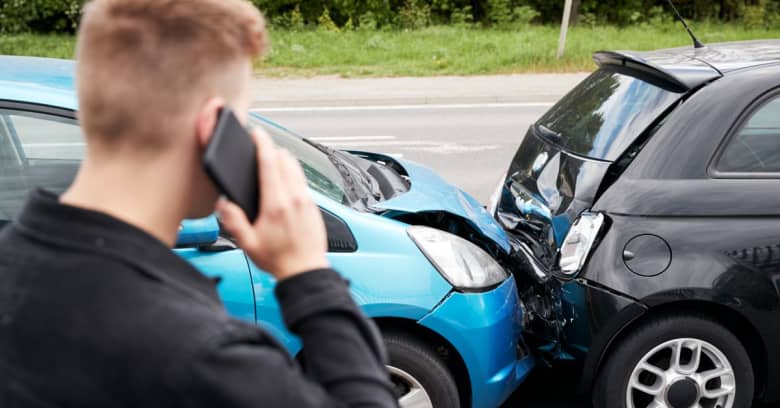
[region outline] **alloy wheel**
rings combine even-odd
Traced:
[[[626,407],[634,408],[732,408],[735,400],[736,388],[735,374],[729,361],[725,354],[709,342],[692,338],[679,338],[664,342],[645,354],[634,368],[629,379],[626,395]]]
[[[391,379],[399,395],[399,404],[401,408],[433,408],[433,402],[429,395],[420,382],[407,372],[401,369],[391,366],[387,366],[391,375]]]

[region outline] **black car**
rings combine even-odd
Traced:
[[[780,41],[754,41],[647,52],[598,52],[593,56],[599,68],[530,127],[489,207],[514,242],[516,272],[525,275],[517,282],[533,282],[520,287],[526,311],[524,324],[531,340],[549,358],[577,359],[582,363],[581,389],[593,391],[594,407],[658,408],[663,407],[741,408],[751,406],[753,400],[780,401]]]

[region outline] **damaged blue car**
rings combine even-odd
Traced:
[[[327,226],[330,262],[350,281],[354,298],[381,329],[390,355],[389,368],[402,407],[494,407],[500,405],[526,377],[535,364],[520,335],[524,317],[514,278],[507,268],[510,244],[506,233],[477,201],[420,165],[378,154],[332,150],[298,136],[254,113],[251,124],[264,127],[277,143],[292,152],[302,164],[314,199],[321,210]],[[85,147],[76,118],[77,106],[72,61],[0,56],[0,220],[11,221],[31,189],[38,185],[56,192],[66,189],[75,175]],[[229,313],[267,328],[285,344],[291,355],[298,355],[302,346],[299,340],[285,329],[273,291],[275,280],[252,264],[221,227],[215,216],[206,219],[186,221],[182,226],[176,251],[207,275],[220,278],[219,291]]]

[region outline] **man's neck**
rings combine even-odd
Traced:
[[[115,162],[106,165],[96,166],[85,160],[72,186],[60,198],[60,203],[105,213],[145,231],[170,247],[175,245],[180,222],[185,216],[186,211],[182,197],[182,186],[160,183],[165,174],[174,174],[149,162],[141,168],[137,166],[128,166]]]

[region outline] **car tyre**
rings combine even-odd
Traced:
[[[385,334],[384,339],[389,355],[389,366],[391,377],[399,395],[399,405],[403,408],[421,408],[425,407],[442,408],[460,408],[459,394],[454,378],[444,363],[434,351],[424,343],[408,336],[395,334]]]
[[[689,315],[678,315],[655,319],[634,330],[612,350],[598,376],[593,392],[593,406],[600,408],[632,408],[685,406],[689,401],[733,389],[734,393],[726,396],[721,400],[709,400],[712,406],[724,408],[751,408],[754,391],[754,376],[751,361],[743,345],[733,333],[721,325],[705,317]],[[725,372],[730,369],[731,373],[707,380],[710,376]],[[676,355],[678,363],[672,367],[672,360]],[[698,349],[699,359],[694,358]]]

